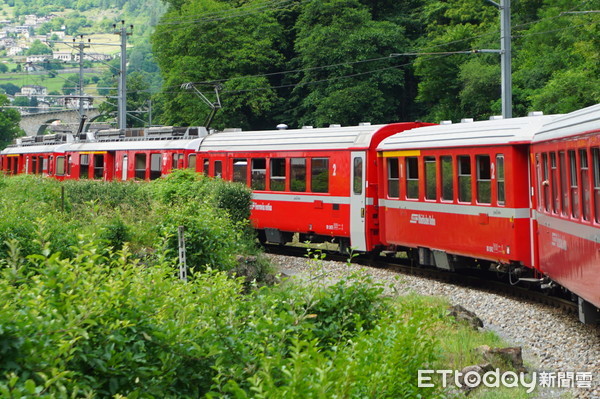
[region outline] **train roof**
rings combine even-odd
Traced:
[[[70,144],[67,151],[75,151],[79,152],[86,151],[125,151],[129,150],[133,151],[140,150],[166,150],[187,149],[196,150],[201,140],[200,138],[188,139],[162,139],[152,140],[141,138],[140,139],[124,140],[99,141],[95,142],[75,142]]]
[[[473,122],[463,122],[455,124],[446,124],[417,128],[393,135],[382,141],[378,147],[378,151],[390,151],[400,149],[411,149],[478,146],[501,145],[513,145],[523,143],[530,143],[535,133],[541,130],[543,125],[557,116],[543,116],[497,119]]]
[[[533,142],[539,142],[565,138],[581,134],[596,132],[600,132],[600,103],[592,106],[559,116],[550,122],[544,125],[543,129],[536,133]]]
[[[69,143],[56,143],[54,144],[45,144],[22,146],[10,146],[6,148],[0,152],[1,155],[23,154],[42,153],[53,153],[57,152],[60,153],[65,152],[70,145]]]
[[[221,132],[212,134],[204,138],[199,151],[217,151],[240,152],[268,151],[305,150],[341,150],[355,148],[368,148],[374,135],[383,128],[392,128],[403,124],[380,125],[360,124],[362,125],[345,127],[335,126],[324,128],[312,128],[254,131]]]

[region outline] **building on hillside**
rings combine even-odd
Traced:
[[[64,99],[64,105],[66,108],[73,109],[79,109],[80,99],[78,96],[72,95],[74,96],[66,96]],[[93,100],[93,98],[89,97],[82,97],[81,99],[83,106],[83,108],[87,110],[92,108]]]
[[[51,57],[52,56],[46,54],[44,55],[33,55],[27,56],[26,61],[28,63],[41,63],[46,61],[50,59]]]
[[[49,93],[46,87],[38,85],[26,85],[21,88],[21,95],[29,97],[45,96]]]
[[[60,39],[65,39],[66,34],[64,30],[60,30],[56,31],[52,31],[48,34],[47,35],[48,39],[55,35]]]
[[[69,62],[73,61],[73,56],[71,52],[68,52],[54,51],[52,55],[53,59],[65,62]]]
[[[90,61],[94,62],[99,61],[109,61],[113,59],[113,56],[108,54],[98,53],[84,53],[83,59],[86,61]],[[79,55],[80,54],[76,53],[72,56],[74,61],[79,61]]]
[[[25,50],[21,47],[17,46],[12,46],[7,48],[7,55],[10,56],[15,56],[23,53],[24,51]]]

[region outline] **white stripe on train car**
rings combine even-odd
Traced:
[[[257,200],[266,201],[298,202],[299,203],[312,203],[315,201],[322,201],[323,203],[334,204],[350,204],[350,198],[348,197],[315,195],[290,193],[281,194],[259,193],[253,192],[253,199]]]
[[[380,205],[392,209],[404,209],[414,211],[435,212],[440,213],[464,215],[473,216],[477,216],[481,214],[486,214],[491,217],[502,218],[527,219],[530,217],[530,208],[510,208],[483,206],[463,205],[451,204],[431,203],[393,200],[380,199]]]
[[[596,243],[600,243],[600,230],[598,227],[587,225],[573,221],[550,216],[545,214],[534,211],[534,218],[538,221],[538,225],[542,225],[555,230],[560,233],[568,234],[568,235],[591,241]]]

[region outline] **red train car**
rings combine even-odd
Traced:
[[[196,169],[196,153],[202,137],[208,134],[204,128],[184,128],[163,127],[133,130],[123,133],[118,130],[110,130],[84,134],[82,138],[74,139],[72,135],[55,135],[35,136],[18,139],[16,144],[7,148],[0,153],[0,168],[9,174],[26,173],[37,173],[55,177],[60,180],[69,179],[125,180],[133,179],[152,180],[167,174],[173,169],[188,168]]]
[[[361,251],[371,250],[380,243],[379,238],[377,199],[377,167],[376,146],[385,138],[393,134],[424,125],[420,123],[397,123],[386,125],[363,124],[353,127],[312,128],[266,131],[226,132],[209,135],[202,142],[198,154],[203,170],[209,175],[244,183],[253,188],[253,208],[251,212],[251,219],[260,236],[267,241],[277,243],[290,242],[294,233],[300,233],[300,241],[320,242],[336,238],[341,250],[350,248]]]
[[[537,263],[544,274],[579,297],[580,317],[584,322],[599,320],[597,308],[600,308],[600,104],[559,117],[548,124],[534,137],[532,148],[531,172],[535,177],[533,181],[535,189],[534,205],[534,227],[537,249]]]
[[[72,136],[64,134],[55,134],[51,135],[23,137],[16,140],[16,144],[9,146],[0,152],[0,170],[10,174],[18,174],[22,173],[29,174],[54,175],[56,170],[56,159],[65,153],[64,152],[72,140]]]
[[[534,135],[551,116],[532,116],[524,118],[504,119],[475,122],[470,120],[463,123],[419,128],[386,138],[378,147],[380,162],[380,187],[381,239],[384,244],[395,247],[409,248],[421,264],[453,270],[459,265],[468,264],[469,259],[482,260],[508,270],[525,270],[532,265],[532,257],[528,168],[530,143]]]

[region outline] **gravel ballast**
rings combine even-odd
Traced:
[[[362,270],[371,275],[376,282],[382,283],[388,295],[403,295],[413,293],[446,297],[451,304],[460,305],[476,314],[484,322],[484,328],[492,330],[512,345],[522,347],[525,361],[530,370],[557,374],[561,372],[592,372],[591,388],[560,388],[554,383],[555,388],[538,389],[537,394],[539,398],[556,397],[565,397],[600,399],[600,327],[582,325],[575,316],[559,309],[508,297],[411,275],[401,274],[392,271],[333,261],[318,261],[318,270],[315,274],[315,262],[308,263],[306,258],[272,255],[268,255],[273,265],[285,276],[295,279],[317,278],[325,284],[333,283],[343,276]]]

